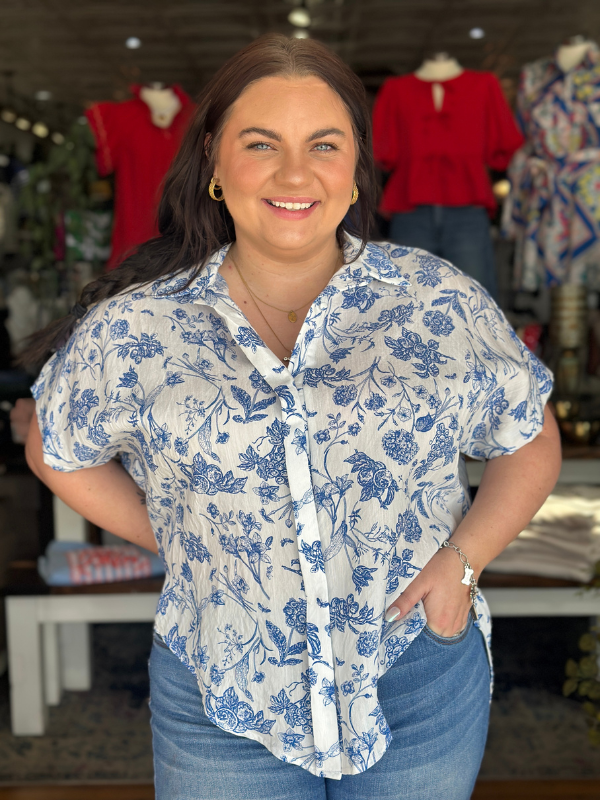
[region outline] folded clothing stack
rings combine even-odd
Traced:
[[[62,541],[53,541],[48,545],[45,555],[38,558],[38,572],[47,584],[53,586],[67,586],[106,583],[151,577],[158,577],[164,574],[163,562],[158,556],[132,544],[107,546],[91,546],[85,543]]]
[[[493,561],[486,567],[487,571],[508,574],[525,574],[587,582],[593,578],[596,563],[600,560],[600,487],[584,485],[557,486],[526,529]]]

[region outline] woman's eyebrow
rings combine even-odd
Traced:
[[[309,136],[306,141],[308,142],[324,137],[332,135],[336,135],[340,136],[345,137],[345,133],[341,130],[333,127],[331,128],[319,129]]]
[[[259,127],[249,127],[242,130],[239,134],[240,138],[246,135],[252,134],[256,134],[264,136],[273,139],[277,141],[281,141],[281,135],[276,132],[272,130]]]

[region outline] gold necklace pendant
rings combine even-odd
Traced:
[[[290,311],[289,311],[287,316],[290,323],[294,323],[298,320],[296,312],[292,310]]]

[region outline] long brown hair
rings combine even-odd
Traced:
[[[77,319],[86,309],[102,300],[125,291],[130,287],[146,283],[196,267],[190,275],[189,284],[194,280],[212,253],[235,239],[234,225],[225,203],[217,203],[209,197],[208,188],[213,172],[214,158],[229,109],[251,83],[269,76],[317,76],[330,86],[342,100],[350,115],[358,150],[355,178],[360,192],[360,202],[350,207],[350,217],[340,223],[337,232],[338,244],[342,245],[346,230],[358,235],[364,247],[371,234],[377,192],[372,151],[370,115],[362,83],[347,65],[324,45],[312,39],[292,39],[280,34],[268,34],[259,38],[237,53],[223,65],[199,95],[197,111],[166,178],[158,213],[159,236],[139,246],[136,252],[115,269],[84,286],[76,310],[31,336],[19,360],[22,365],[38,366],[68,340]]]

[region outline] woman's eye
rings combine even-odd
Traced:
[[[270,145],[268,143],[260,142],[259,143],[255,143],[249,146],[249,149],[255,149],[260,151],[264,151],[270,149]]]
[[[337,149],[335,146],[327,143],[320,143],[314,147],[314,149],[320,152],[326,152],[331,151]]]

